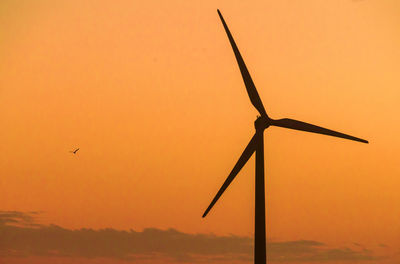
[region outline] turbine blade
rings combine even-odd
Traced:
[[[256,135],[254,135],[247,146],[237,162],[231,172],[214,198],[206,210],[203,215],[203,217],[205,217],[226,189],[249,159],[255,151],[256,147],[256,141],[257,143]]]
[[[276,120],[271,120],[271,125],[281,127],[309,132],[328,135],[341,138],[347,139],[364,143],[368,143],[368,141],[363,139],[331,130],[321,127],[300,121],[295,120],[286,118],[282,119]]]
[[[267,116],[266,112],[258,93],[251,77],[246,66],[237,46],[223,17],[219,10],[217,10],[219,16],[221,20],[225,30],[228,37],[236,58],[238,64],[241,72],[242,76],[244,82],[251,102],[258,111],[259,112],[261,116]]]

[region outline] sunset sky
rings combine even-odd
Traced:
[[[400,136],[400,0],[219,1],[51,0],[2,1],[0,8],[0,263],[21,264],[33,263],[90,264],[161,263],[252,263],[254,220],[254,156],[248,163],[206,218],[201,216],[229,173],[252,136],[257,112],[250,102],[232,50],[216,11],[220,8],[242,54],[268,114],[273,118],[293,118],[370,140],[366,144],[325,136],[273,127],[265,131],[265,155],[268,253],[271,263],[400,263]],[[80,147],[76,155],[68,152]]]

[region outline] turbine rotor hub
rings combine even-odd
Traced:
[[[255,129],[258,131],[262,131],[269,127],[270,125],[270,119],[268,117],[264,116],[258,116],[254,123]]]

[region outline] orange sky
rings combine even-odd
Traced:
[[[52,223],[68,228],[114,228],[118,229],[173,228],[189,233],[207,233],[253,236],[254,204],[254,158],[251,159],[207,218],[202,220],[201,215],[227,176],[254,132],[253,122],[258,114],[250,103],[231,48],[216,11],[219,7],[234,36],[269,115],[274,118],[290,117],[370,140],[369,145],[318,135],[270,127],[265,133],[268,240],[275,241],[306,239],[337,245],[356,242],[374,248],[379,244],[389,245],[391,255],[400,250],[400,201],[399,137],[400,59],[400,4],[397,0],[275,1],[113,1],[43,0],[18,2],[3,0],[0,4],[0,131],[0,210],[43,211],[38,220],[44,224]],[[76,147],[81,148],[76,157],[67,152]]]

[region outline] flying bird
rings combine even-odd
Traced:
[[[256,165],[255,174],[255,219],[254,252],[254,264],[266,264],[266,244],[265,199],[264,164],[264,130],[271,126],[275,126],[285,128],[332,136],[364,143],[368,143],[368,141],[363,139],[339,132],[308,123],[288,118],[278,119],[273,119],[268,116],[260,97],[258,93],[248,70],[230,31],[220,11],[217,11],[224,28],[236,58],[250,101],[259,113],[254,123],[255,127],[255,133],[227,178],[202,216],[205,217],[224,192],[253,154],[255,153],[255,161]]]
[[[76,154],[79,149],[78,147],[77,149],[76,149],[73,151],[68,151],[71,153]]]

